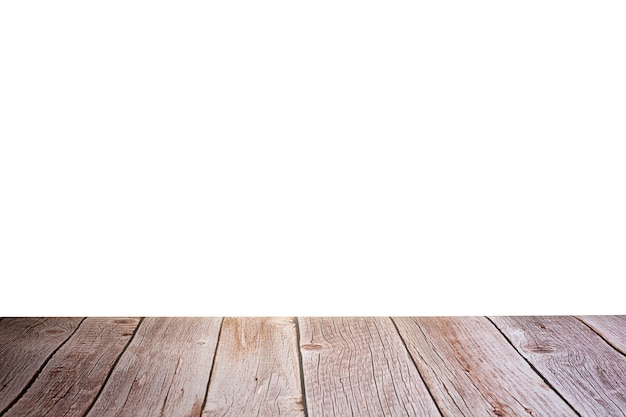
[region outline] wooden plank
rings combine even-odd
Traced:
[[[579,316],[578,318],[583,321],[602,337],[612,346],[624,354],[626,354],[626,316],[619,316],[598,315],[594,316]]]
[[[394,318],[400,333],[422,376],[429,387],[444,416],[524,416],[574,416],[578,415],[540,378],[487,318],[481,317],[430,317],[412,318]]]
[[[114,417],[199,416],[205,396],[221,322],[221,318],[150,317],[143,320],[130,344],[119,360],[102,392],[87,415],[89,417]]]
[[[492,319],[518,350],[569,403],[581,414],[587,416],[626,416],[626,357],[607,344],[602,338],[583,323],[571,316],[551,317],[530,316],[528,317],[496,317]]]
[[[53,356],[29,389],[7,412],[3,417],[40,416],[48,415],[53,416],[82,417],[96,396],[114,363],[128,342],[139,320],[130,318],[119,319],[107,318],[87,318],[68,341]]]
[[[307,406],[310,417],[385,416],[441,416],[421,378],[391,320],[386,317],[366,317],[362,318],[338,317],[299,318],[301,335],[300,346],[302,354],[303,373]]]
[[[27,317],[25,318],[4,318],[0,324],[0,414],[12,404],[33,379],[43,365],[60,345],[66,341],[76,329],[83,318],[45,318]]]
[[[227,417],[256,416],[304,417],[298,354],[297,335],[294,320],[290,318],[225,318],[216,355],[215,368],[212,375],[205,409],[203,415]]]

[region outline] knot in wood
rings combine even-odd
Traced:
[[[319,351],[323,349],[323,347],[321,344],[311,343],[308,344],[304,344],[300,347],[304,350],[317,351]]]

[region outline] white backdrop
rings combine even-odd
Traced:
[[[0,267],[3,294],[0,312],[5,315],[338,315],[626,314],[619,284],[625,276],[626,230],[625,59],[626,9],[620,2],[525,1],[515,5],[492,1],[465,2],[343,1],[202,2],[198,1],[4,2],[0,5]]]

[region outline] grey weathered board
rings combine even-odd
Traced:
[[[219,345],[216,355],[215,367],[212,374],[204,415],[229,417],[252,416],[304,417],[303,403],[300,380],[296,326],[292,318],[225,318],[223,325]]]
[[[577,317],[596,332],[615,348],[625,355],[626,353],[626,316],[611,316],[607,315],[603,316],[595,315],[597,316],[583,316]]]
[[[300,345],[302,357],[304,383],[309,414],[312,417],[335,416],[439,416],[439,412],[405,348],[390,318],[342,318],[324,317],[320,318],[303,318],[299,320],[301,336]]]
[[[533,317],[492,317],[494,322],[518,350],[541,374],[582,416],[626,416],[626,357],[615,349],[585,324],[573,317]]]
[[[146,318],[141,324],[135,336],[120,359],[109,380],[87,417],[143,417],[166,416],[199,416],[206,393],[221,322],[219,318],[179,318]]]
[[[74,332],[82,320],[81,318],[4,318],[0,324],[0,414],[6,410],[12,402],[17,399],[51,356]]]
[[[445,416],[495,416],[527,417],[532,416],[576,416],[575,412],[541,379],[489,321],[483,317],[428,317],[424,318],[394,318],[395,322],[418,368]]]
[[[4,417],[45,416],[82,417],[98,393],[116,359],[127,343],[138,322],[137,319],[120,319],[86,318],[69,340],[54,354],[33,383],[20,399],[5,413]]]
[[[0,318],[0,417],[216,417],[243,416],[280,417],[455,416],[515,417],[626,416],[626,316],[574,316],[552,317],[531,316],[525,317],[310,317],[293,318],[249,317],[43,318]]]

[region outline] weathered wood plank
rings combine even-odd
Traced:
[[[221,322],[221,318],[192,318],[176,317],[164,318],[150,317],[143,320],[133,339],[115,367],[107,383],[87,416],[92,417],[114,417],[199,416],[205,396]]]
[[[7,412],[3,417],[49,416],[82,417],[96,396],[114,363],[126,345],[137,325],[139,320],[131,318],[118,319],[108,318],[86,318],[72,336],[54,355],[27,391]]]
[[[216,355],[215,368],[212,374],[206,405],[203,416],[239,417],[248,416],[304,417],[298,354],[297,335],[294,320],[290,318],[225,318]]]
[[[518,350],[569,403],[581,414],[587,416],[626,416],[626,357],[614,349],[592,330],[573,316],[553,317],[527,316],[529,317],[493,317],[492,319]]]
[[[417,318],[401,317],[394,320],[407,347],[444,416],[496,416],[576,416],[575,412],[554,392],[515,350],[488,319],[481,317],[423,317]]]
[[[66,341],[76,329],[83,318],[40,318],[28,317],[26,318],[4,318],[0,324],[0,415],[13,402],[17,399],[20,394],[28,385],[46,361],[60,345]]]
[[[610,344],[615,348],[624,354],[626,354],[626,316],[619,316],[598,315],[594,316],[579,316],[578,318],[582,320],[595,331],[603,337]]]
[[[299,318],[301,335],[300,346],[302,354],[303,373],[307,406],[310,417],[387,416],[437,416],[441,415],[422,380],[391,320],[386,317],[342,318],[336,317]]]

